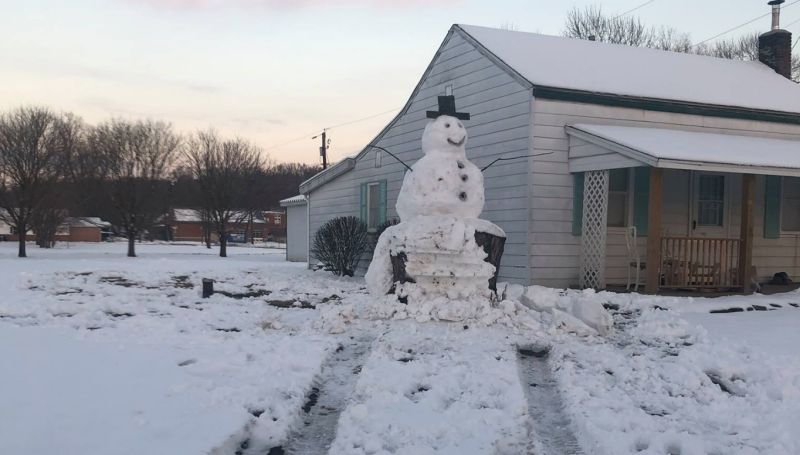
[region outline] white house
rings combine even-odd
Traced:
[[[394,206],[404,176],[405,166],[370,145],[383,147],[410,165],[421,157],[420,140],[428,111],[436,108],[438,95],[454,93],[459,111],[469,112],[467,154],[481,168],[497,158],[533,157],[499,162],[485,171],[486,202],[483,216],[503,228],[509,236],[500,270],[500,280],[557,287],[581,286],[602,288],[609,284],[625,284],[638,254],[649,293],[664,288],[720,288],[748,291],[752,269],[762,281],[781,271],[796,279],[800,274],[800,86],[789,80],[792,34],[781,29],[765,33],[760,40],[762,62],[746,62],[543,35],[454,24],[403,109],[361,153],[340,162],[303,183],[299,189],[307,197],[310,239],[325,221],[343,215],[361,216],[371,226],[388,217],[396,217]]]

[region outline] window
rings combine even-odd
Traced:
[[[792,177],[783,177],[783,194],[781,208],[781,229],[784,231],[800,231],[800,178]]]
[[[609,187],[608,204],[607,227],[626,227],[628,219],[629,183],[629,169],[614,169],[609,171]]]
[[[699,179],[698,212],[698,226],[723,226],[724,202],[725,191],[724,184],[724,176],[711,174],[700,174]]]
[[[280,225],[281,223],[282,218],[281,215],[274,215],[274,224],[276,225]]]
[[[253,238],[256,239],[263,239],[263,231],[261,230],[254,230],[253,233]]]
[[[380,213],[381,209],[380,202],[380,187],[379,183],[371,183],[368,185],[367,204],[367,224],[370,229],[375,229],[380,222]]]
[[[238,229],[234,231],[236,236],[240,236],[244,237],[246,233],[246,231],[242,229]]]

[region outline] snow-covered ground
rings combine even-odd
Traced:
[[[284,249],[230,247],[228,259],[199,245],[137,244],[139,258],[125,258],[125,244],[61,244],[53,251],[31,247],[27,260],[16,259],[14,243],[0,243],[0,447],[0,454],[264,454],[279,446],[294,454],[318,440],[316,453],[347,454],[576,454],[570,445],[553,450],[547,440],[563,422],[549,415],[563,405],[567,429],[586,454],[800,454],[800,355],[798,351],[800,315],[800,294],[704,299],[669,298],[529,288],[526,296],[542,313],[506,301],[491,310],[493,317],[459,322],[421,322],[400,312],[375,311],[362,278],[339,278],[284,261]],[[568,310],[588,302],[606,304],[614,315],[615,327],[604,337],[576,325]],[[201,299],[201,278],[214,278],[217,295]],[[708,311],[741,307],[743,312],[711,315]],[[525,355],[546,356],[521,367]],[[357,352],[359,359],[341,358]],[[554,380],[552,391],[543,381]],[[327,426],[338,419],[334,432]]]

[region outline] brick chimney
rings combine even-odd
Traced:
[[[792,34],[785,30],[780,29],[780,6],[786,0],[773,0],[768,3],[772,8],[772,30],[759,36],[759,60],[785,77],[791,79],[791,74]]]

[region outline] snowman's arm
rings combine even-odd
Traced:
[[[552,154],[554,152],[546,152],[548,153],[543,153],[531,155],[514,157],[504,158],[498,158],[493,161],[488,165],[481,169],[480,169],[482,173],[484,171],[499,161],[512,160],[527,158],[540,156]]]
[[[387,152],[385,153],[387,153],[396,160],[405,166],[408,170],[413,172],[413,169],[393,154],[386,149],[382,147],[371,145],[367,147],[374,148]]]

